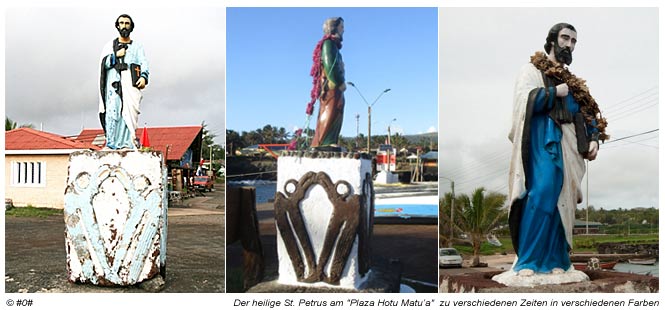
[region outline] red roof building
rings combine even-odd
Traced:
[[[63,192],[66,186],[69,159],[69,155],[74,152],[89,149],[97,150],[99,147],[75,141],[58,135],[29,128],[20,128],[5,132],[5,199],[10,200],[14,206],[29,206],[53,208],[64,208]]]
[[[188,168],[192,167],[192,163],[198,163],[200,157],[200,153],[202,137],[202,126],[181,126],[177,127],[148,127],[147,129],[151,147],[154,150],[162,152],[165,156],[167,161],[177,161],[179,166]],[[92,146],[103,147],[105,144],[104,134],[102,129],[83,129],[78,136],[72,140],[80,142],[86,145]],[[144,128],[138,128],[136,131],[136,137],[142,137]]]
[[[36,154],[68,154],[74,151],[85,149],[99,149],[99,147],[91,144],[85,144],[80,142],[74,141],[56,134],[41,131],[29,128],[19,128],[5,132],[5,146],[6,154],[25,154],[29,153]]]

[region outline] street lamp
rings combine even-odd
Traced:
[[[398,119],[394,118],[389,122],[388,129],[388,140],[387,140],[389,145],[391,145],[391,129],[390,129],[393,122],[397,120]]]
[[[367,148],[367,152],[370,153],[371,130],[371,110],[372,106],[376,103],[383,94],[386,93],[392,89],[386,89],[380,93],[374,101],[370,104],[369,104],[365,98],[353,82],[347,82],[347,84],[353,87],[359,94],[368,107],[368,127]]]

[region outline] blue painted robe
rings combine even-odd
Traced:
[[[113,50],[113,40],[104,47],[101,57],[100,94],[99,112],[106,138],[106,146],[111,149],[137,149],[135,132],[138,125],[138,118],[140,102],[142,98],[142,91],[133,85],[130,69],[118,72],[113,66],[120,61],[128,65],[135,64],[140,65],[140,76],[144,78],[147,85],[149,74],[149,66],[142,45],[133,41],[128,45],[124,59],[118,59]],[[112,83],[121,83],[122,97]]]
[[[511,226],[511,233],[518,258],[512,270],[530,269],[540,273],[549,273],[553,268],[569,269],[571,265],[568,252],[572,247],[572,227],[576,205],[581,201],[580,183],[584,173],[584,162],[576,147],[576,140],[573,123],[558,125],[549,115],[556,99],[556,88],[545,86],[540,72],[530,64],[523,68],[515,88],[514,122],[510,137],[513,142],[513,157],[511,162],[509,200],[511,204],[510,222]],[[570,94],[563,98],[566,109],[574,114],[579,112],[579,105]]]

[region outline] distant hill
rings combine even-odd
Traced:
[[[422,139],[424,138],[426,139],[430,139],[434,142],[438,142],[438,132],[431,132],[433,133],[428,133],[409,135],[404,135],[404,136],[410,143],[414,143],[418,142]]]
[[[438,145],[438,132],[431,133],[424,133],[420,134],[404,135],[403,137],[407,140],[409,144],[420,144],[423,140],[428,141],[424,143],[426,144],[433,143],[434,145]],[[355,137],[341,137],[342,141],[347,142],[345,143],[350,143],[354,141]],[[373,139],[376,137],[386,137],[386,133],[382,135],[373,135]]]

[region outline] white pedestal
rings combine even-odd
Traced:
[[[158,275],[165,265],[166,254],[167,214],[167,202],[164,188],[166,180],[166,170],[162,168],[162,158],[160,152],[146,152],[124,151],[86,151],[73,153],[70,158],[64,211],[68,277],[70,281],[103,285],[133,285]]]
[[[529,276],[521,276],[516,272],[511,269],[495,276],[491,279],[510,287],[534,287],[539,285],[573,283],[591,280],[584,272],[576,270],[572,265],[569,270],[565,271],[564,273],[556,274],[549,273],[545,274],[541,273],[536,273]]]
[[[373,215],[373,191],[371,175],[371,160],[352,153],[299,153],[292,152],[283,154],[278,158],[277,191],[275,203],[279,268],[279,283],[294,285],[317,286],[329,286],[358,289],[368,277],[369,269],[369,241],[371,234]]]
[[[375,181],[376,184],[391,184],[398,183],[399,181],[399,176],[396,174],[391,173],[393,172],[384,171],[380,171],[377,175]]]

